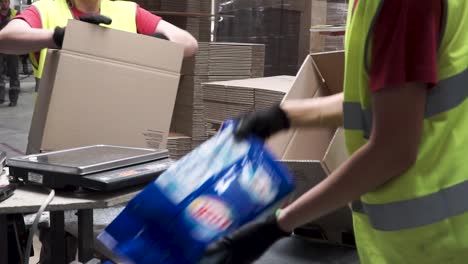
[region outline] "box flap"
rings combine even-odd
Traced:
[[[317,92],[324,84],[320,76],[316,70],[313,63],[311,56],[307,56],[297,75],[295,80],[292,85],[289,91],[282,101],[291,100],[309,98],[316,96]],[[283,159],[289,159],[283,155],[285,155],[287,147],[294,134],[296,133],[296,129],[291,129],[284,132],[279,133],[271,138],[268,142],[268,145],[272,152]]]
[[[333,134],[330,129],[324,128],[313,128],[311,129],[305,129],[297,130],[292,137],[282,157],[282,160],[294,160],[315,159],[319,160],[323,159]]]
[[[326,169],[327,173],[331,173],[337,168],[346,160],[349,158],[345,142],[344,131],[342,128],[338,128],[326,152],[323,162],[324,169]]]
[[[62,50],[66,50],[86,54],[93,56],[154,68],[179,74],[181,69],[183,57],[183,46],[172,42],[151,37],[103,27],[90,24],[75,20],[69,20]]]
[[[334,129],[326,128],[300,128],[302,129],[297,129],[290,141],[281,159],[290,160],[322,160],[325,154],[334,133]],[[324,96],[323,88],[319,88],[319,89],[314,97],[319,97]]]
[[[44,67],[43,76],[42,80],[38,89],[41,91],[38,95],[35,105],[28,137],[28,142],[26,154],[33,154],[40,153],[41,149],[41,144],[43,139],[46,121],[49,109],[50,99],[52,91],[53,85],[49,85],[54,82],[58,65],[59,59],[59,51],[55,50],[49,49],[46,58],[45,63],[46,67]]]
[[[251,88],[255,89],[276,91],[286,93],[289,91],[295,80],[295,76],[280,75],[282,76],[277,76],[257,78],[242,79],[238,80],[234,80],[215,82],[210,82],[207,84],[214,85],[232,87]]]
[[[327,175],[323,169],[321,165],[319,160],[283,160],[280,162],[287,166],[294,178],[296,187],[292,199],[294,200],[322,181]]]
[[[320,73],[324,80],[329,92],[332,94],[338,93],[343,91],[344,69],[344,51],[335,51],[333,52],[316,53],[311,55]]]

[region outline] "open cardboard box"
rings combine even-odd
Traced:
[[[40,83],[38,98],[32,120],[28,145],[28,154],[98,144],[104,144],[161,149],[166,148],[167,139],[179,81],[183,55],[183,46],[171,42],[150,37],[93,25],[70,19],[62,50],[48,50],[42,79]]]
[[[290,169],[296,179],[296,190],[290,200],[294,200],[321,181],[341,164],[348,157],[342,129],[315,128],[311,129],[291,129],[272,138],[268,143],[270,148]],[[343,87],[344,65],[344,52],[316,53],[308,56],[300,69],[290,90],[285,97],[284,101],[289,100],[318,97],[341,92]],[[343,243],[342,234],[352,232],[352,223],[351,212],[348,207],[344,207],[315,221],[310,225],[317,225],[324,230],[329,241],[339,243]]]

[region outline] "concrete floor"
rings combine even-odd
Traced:
[[[34,98],[33,94],[35,85],[34,78],[22,76],[24,78],[21,82],[21,93],[16,107],[8,107],[8,100],[8,96],[4,99],[7,100],[4,104],[0,105],[0,150],[5,151],[9,157],[21,155],[26,151],[28,133],[33,110]],[[36,264],[39,261],[40,243],[36,235],[34,238],[34,246],[35,256],[30,259],[30,263]]]
[[[21,93],[16,107],[8,107],[8,101],[0,106],[0,150],[6,151],[10,157],[24,153],[26,149],[28,133],[34,105],[33,93],[35,85],[34,79],[30,77],[25,79],[21,83]],[[8,100],[8,96],[6,96],[5,100]]]
[[[349,248],[345,248],[315,243],[307,240],[295,238],[288,238],[276,243],[270,251],[255,264],[296,264],[315,263],[352,264],[359,263],[356,250]],[[34,97],[33,93],[35,84],[33,78],[29,77],[22,81],[20,98],[16,107],[8,107],[8,102],[0,106],[0,150],[5,151],[9,157],[17,156],[22,154],[26,151],[27,141],[34,104]],[[30,259],[30,263],[37,263],[40,250],[40,243],[36,237],[34,245],[36,256]]]

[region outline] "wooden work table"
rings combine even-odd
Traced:
[[[94,238],[93,231],[93,210],[95,209],[112,207],[124,204],[133,198],[143,187],[140,186],[113,192],[93,192],[89,191],[73,192],[56,192],[55,197],[46,208],[46,211],[50,211],[51,237],[51,245],[54,250],[53,259],[53,264],[61,264],[66,263],[65,258],[65,221],[64,212],[70,210],[78,210],[78,243],[79,261],[85,263],[92,259]],[[23,214],[36,213],[40,207],[46,200],[49,194],[49,190],[45,188],[37,186],[20,186],[10,198],[0,203],[0,263],[7,263],[8,257],[7,228],[7,216],[13,214]]]

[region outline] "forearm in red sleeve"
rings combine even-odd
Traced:
[[[148,35],[152,35],[154,34],[159,23],[162,19],[162,18],[156,15],[155,15],[139,6],[137,6],[136,23],[137,27],[137,31],[139,34]]]

